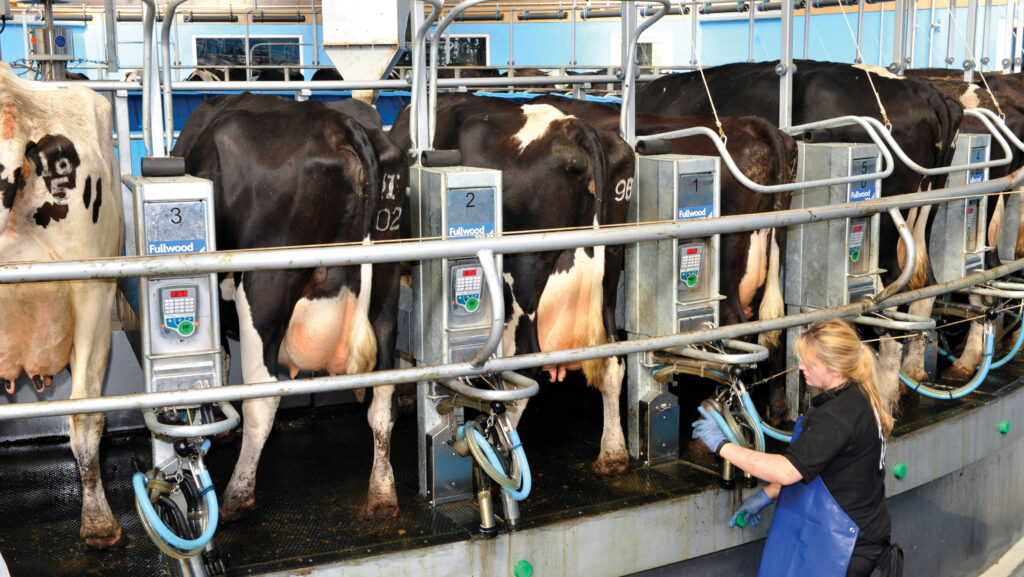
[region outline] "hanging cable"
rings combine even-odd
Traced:
[[[862,68],[865,72],[878,105],[885,126],[891,133],[892,129],[892,125],[890,121],[885,108],[881,100],[880,95],[873,81],[870,70],[865,67]],[[860,44],[858,43],[849,21],[843,2],[839,2],[839,6],[844,18],[844,21],[853,40],[855,45],[857,58],[861,61],[863,60]]]
[[[952,10],[952,1],[947,4],[947,10],[950,15],[950,22],[953,30],[962,41],[965,47],[965,52],[973,67],[976,67],[976,61],[974,56],[972,47],[968,45],[966,38],[962,31],[958,27],[955,16]],[[987,92],[992,100],[997,113],[1001,119],[1005,120],[1005,116],[994,94],[990,88],[983,72],[979,67],[977,71]]]

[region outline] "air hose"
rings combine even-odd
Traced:
[[[532,488],[532,478],[528,462],[518,434],[514,428],[508,427],[506,432],[510,445],[510,450],[513,460],[513,471],[520,470],[522,478],[521,482],[517,480],[515,475],[510,476],[504,472],[504,468],[490,444],[477,427],[475,421],[470,421],[456,430],[457,439],[465,439],[476,461],[485,472],[502,487],[503,491],[518,502],[527,498]]]
[[[982,361],[974,377],[967,383],[961,387],[952,390],[938,389],[919,382],[901,373],[899,378],[908,387],[925,396],[930,398],[951,400],[963,397],[974,391],[983,382],[993,365],[992,359],[994,348],[994,329],[991,321],[985,324],[984,333],[984,349],[982,355]]]

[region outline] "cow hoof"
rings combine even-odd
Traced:
[[[124,535],[120,526],[117,525],[113,535],[102,534],[100,535],[83,535],[86,543],[87,547],[94,549],[101,549],[101,550],[122,548],[126,546],[128,541]]]
[[[964,381],[973,376],[975,372],[973,368],[968,369],[961,365],[956,363],[955,363],[942,373],[942,379],[959,382]]]
[[[226,505],[222,505],[219,510],[221,522],[225,523],[229,523],[243,519],[251,514],[255,509],[255,505],[254,498],[251,498],[236,508],[230,508]]]
[[[601,455],[592,465],[592,471],[597,474],[604,476],[611,475],[615,475],[625,473],[628,467],[628,455],[617,456],[605,455]]]
[[[383,519],[396,517],[399,511],[397,501],[393,500],[380,499],[375,501],[368,501],[363,507],[360,512],[364,518],[368,518]]]

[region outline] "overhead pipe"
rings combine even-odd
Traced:
[[[173,147],[174,129],[173,94],[171,86],[171,73],[170,30],[175,18],[175,12],[178,6],[188,0],[170,0],[166,6],[164,19],[162,23],[161,38],[161,49],[164,65],[159,67],[163,77],[162,87],[164,114],[165,148],[168,157]]]
[[[639,37],[665,14],[671,8],[670,0],[648,0],[652,2],[659,2],[662,6],[659,10],[642,22],[630,35],[628,39],[623,35],[624,41],[628,41],[626,56],[626,60],[623,64],[622,97],[623,102],[620,108],[620,136],[632,146],[636,145],[636,140],[634,132],[633,119],[630,115],[635,93],[636,48]]]
[[[438,18],[441,12],[442,0],[423,0],[432,5],[432,12],[425,17],[424,21],[417,31],[414,38],[413,51],[412,92],[411,96],[409,120],[410,124],[410,137],[412,145],[412,154],[415,162],[419,162],[420,155],[423,150],[432,148],[432,138],[425,143],[420,142],[420,128],[419,115],[424,114],[419,108],[425,88],[425,60],[421,57],[424,53],[426,36],[430,27]],[[429,127],[429,120],[421,126]],[[433,112],[428,107],[427,115]]]
[[[527,9],[518,13],[518,21],[545,20],[564,20],[568,18],[568,12],[564,10],[533,10]]]

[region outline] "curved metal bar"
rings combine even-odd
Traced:
[[[678,350],[678,354],[698,360],[714,362],[730,365],[750,364],[762,361],[768,358],[769,350],[761,345],[737,340],[727,339],[722,341],[728,348],[745,351],[741,354],[715,353],[688,347]]]
[[[909,158],[892,136],[880,121],[871,117],[864,117],[864,119],[875,127],[877,131],[900,160],[916,173],[927,176],[945,175],[955,172],[982,168],[986,168],[1008,164],[1010,160],[1009,155],[1004,159],[997,161],[990,161],[974,164],[967,164],[947,167],[925,168],[919,165]]]
[[[904,244],[905,261],[899,276],[893,283],[886,287],[877,295],[873,298],[873,302],[880,302],[905,288],[913,275],[916,265],[916,244],[911,231],[897,208],[891,208],[887,211],[893,221]]]
[[[912,331],[933,330],[936,325],[935,319],[913,315],[896,311],[878,311],[882,314],[891,318],[885,318],[871,317],[860,315],[853,318],[853,322],[867,326],[873,326],[895,330]]]
[[[145,13],[143,25],[143,60],[142,97],[142,127],[144,144],[148,155],[152,154],[151,92],[152,62],[153,58],[152,47],[156,8],[154,0],[141,0],[148,9],[142,9]]]
[[[491,301],[491,325],[487,340],[470,362],[472,367],[479,368],[493,355],[500,343],[503,334],[505,313],[503,293],[500,280],[496,270],[494,253],[490,250],[482,250],[477,252],[477,256],[481,264]]]
[[[628,119],[630,104],[635,92],[636,48],[639,38],[643,33],[666,14],[671,7],[670,0],[647,0],[652,3],[657,2],[663,4],[661,8],[639,25],[629,39],[629,45],[626,62],[623,63],[622,100],[620,108],[620,136],[632,146],[635,142],[635,134],[632,142],[626,133],[626,126]],[[630,5],[627,9],[635,9]]]
[[[493,390],[476,388],[463,383],[455,379],[450,379],[443,381],[443,385],[460,395],[468,397],[472,399],[489,402],[493,401],[506,402],[520,400],[534,396],[539,390],[539,385],[537,382],[517,374],[516,376],[522,379],[529,381],[529,385],[523,388],[504,390]],[[506,371],[501,373],[504,378],[505,373],[512,371]]]
[[[437,25],[431,38],[430,47],[430,57],[433,64],[430,68],[431,76],[431,82],[429,94],[429,101],[430,121],[428,127],[428,142],[432,144],[434,139],[436,118],[438,67],[438,59],[439,41],[442,34],[455,18],[467,9],[489,0],[466,0],[453,7],[442,21]]]
[[[1024,299],[1024,289],[1018,288],[1011,290],[1001,289],[993,286],[993,281],[985,285],[975,286],[958,292],[988,297],[992,297],[1004,299]]]
[[[422,54],[425,48],[425,39],[430,27],[440,15],[442,0],[424,0],[432,5],[432,12],[427,16],[415,35],[413,51],[414,51],[412,75],[412,90],[409,115],[409,125],[413,156],[418,163],[420,154],[423,149],[419,141],[417,115],[423,112],[418,110],[418,101],[425,87],[424,69],[426,65],[425,60],[421,66],[416,55]],[[427,142],[427,148],[431,147],[433,143]],[[435,61],[434,66],[438,66]]]
[[[740,170],[719,136],[707,127],[698,127],[638,137],[639,142],[649,140],[682,138],[694,136],[707,136],[718,150],[723,161],[730,172],[743,186],[756,192],[769,194],[792,191],[821,186],[826,186],[863,181],[866,177],[874,179],[884,179],[891,175],[894,167],[893,157],[872,126],[867,123],[864,118],[853,116],[845,116],[823,121],[801,125],[792,129],[800,132],[813,128],[833,128],[842,126],[857,125],[861,126],[880,150],[884,160],[884,170],[868,175],[854,175],[846,177],[773,185],[762,185],[751,180]]]
[[[1005,121],[994,112],[987,109],[978,108],[973,110],[989,118],[994,124],[1003,134],[1009,142],[1013,144],[1020,151],[1024,152],[1024,143],[1006,126]]]
[[[171,87],[171,73],[170,32],[174,19],[175,12],[178,6],[188,0],[171,0],[167,3],[161,30],[161,50],[163,66],[158,66],[163,75],[162,89],[163,99],[165,154],[169,156],[172,148],[174,135],[173,93]]]
[[[1005,126],[1001,119],[994,123],[981,111],[988,112],[986,109],[973,108],[975,109],[965,109],[963,114],[977,118],[983,124],[1000,146],[1004,154],[1004,158],[997,161],[988,161],[999,163],[992,166],[1004,166],[1010,163],[1012,159],[1012,153],[1008,144],[1001,134]],[[1003,128],[995,128],[1001,124]],[[972,168],[977,168],[980,166],[976,165]]]
[[[221,402],[216,404],[225,415],[226,420],[200,425],[171,425],[159,422],[156,413],[150,410],[143,411],[143,416],[147,427],[154,433],[173,438],[184,438],[207,437],[223,433],[234,429],[241,421],[240,415],[229,402]]]

